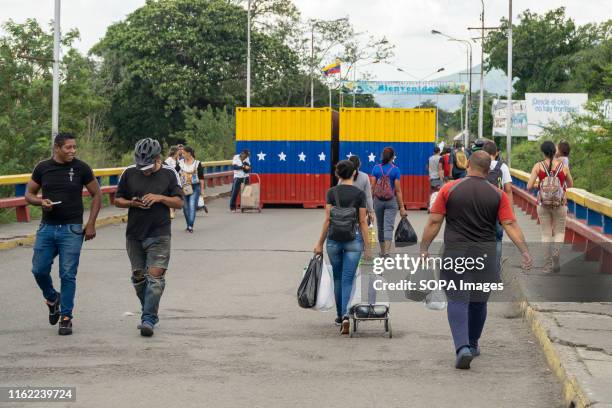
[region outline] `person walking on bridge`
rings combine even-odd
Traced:
[[[315,254],[323,254],[323,244],[327,242],[326,247],[333,271],[335,298],[337,316],[335,323],[341,326],[341,334],[348,334],[349,328],[349,323],[347,311],[355,276],[359,262],[364,251],[366,260],[370,258],[370,247],[369,242],[366,238],[368,229],[367,222],[367,201],[365,193],[354,185],[356,169],[350,160],[341,160],[336,166],[336,175],[339,179],[338,185],[329,189],[327,193],[325,219],[320,237],[314,248]]]
[[[490,169],[487,178],[489,182],[498,188],[504,191],[508,197],[511,209],[513,205],[512,179],[508,165],[499,156],[499,149],[494,141],[487,141],[483,146],[482,150],[489,154],[491,161]],[[502,241],[503,239],[503,228],[498,220],[496,223],[496,263],[497,267],[501,272]]]
[[[399,168],[393,163],[395,159],[395,153],[393,147],[385,147],[381,156],[381,164],[376,165],[372,171],[372,177],[373,185],[372,194],[374,198],[374,208],[378,229],[378,236],[380,248],[380,257],[388,256],[392,245],[395,220],[399,208],[400,217],[407,217],[407,213],[403,202],[403,198],[401,186],[401,173]]]
[[[120,208],[129,208],[126,232],[126,247],[132,270],[132,282],[141,304],[141,323],[139,327],[142,336],[151,337],[154,333],[154,327],[158,320],[158,308],[165,286],[165,275],[170,259],[171,237],[171,222],[169,208],[177,209],[183,207],[183,194],[178,175],[173,167],[162,164],[160,153],[161,147],[157,140],[147,138],[137,141],[134,152],[135,164],[126,168],[120,178],[115,201],[115,205]]]
[[[76,158],[76,141],[74,135],[67,133],[61,133],[55,136],[52,157],[37,164],[28,183],[25,198],[29,204],[43,207],[42,221],[36,234],[32,264],[32,272],[37,283],[42,292],[49,310],[49,324],[54,325],[59,322],[58,335],[72,335],[73,308],[76,290],[76,278],[83,240],[90,240],[96,237],[95,223],[102,204],[102,196],[98,182],[89,166]],[[54,259],[59,255],[59,274],[61,282],[61,293],[54,289],[50,273]],[[84,210],[82,196],[83,185],[92,197],[88,222],[83,229],[83,216]],[[37,195],[42,187],[42,198]]]
[[[196,159],[195,152],[193,148],[189,146],[184,146],[184,160],[176,164],[179,174],[181,183],[185,197],[183,211],[186,222],[186,231],[193,233],[193,229],[195,221],[197,208],[200,196],[204,196],[204,172],[203,167],[200,161]]]
[[[537,186],[539,187],[537,212],[540,222],[542,241],[545,246],[545,258],[544,273],[560,272],[560,245],[564,242],[567,211],[567,201],[565,193],[566,189],[573,186],[573,180],[568,167],[564,165],[563,160],[555,157],[557,148],[552,141],[544,141],[541,145],[541,149],[544,159],[533,166],[526,189],[530,190]]]
[[[454,288],[447,287],[446,292],[448,300],[447,314],[456,352],[455,368],[468,369],[473,358],[480,355],[479,341],[485,324],[489,292],[483,290],[463,289],[462,282],[490,284],[499,282],[498,270],[495,265],[495,225],[498,220],[510,238],[521,252],[525,269],[530,267],[532,260],[522,232],[517,223],[506,193],[490,184],[486,178],[489,172],[491,160],[487,152],[481,151],[472,154],[468,163],[467,177],[447,183],[441,190],[433,206],[422,236],[421,248],[421,256],[427,259],[430,245],[439,232],[445,219],[443,266],[440,274],[441,282],[453,282]],[[463,273],[452,265],[459,266],[459,260],[465,261]],[[470,258],[473,268],[467,268],[467,262]]]

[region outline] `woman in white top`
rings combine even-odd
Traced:
[[[185,197],[183,210],[187,226],[186,230],[192,234],[193,228],[195,222],[196,212],[200,195],[204,193],[204,175],[203,168],[200,161],[196,159],[194,150],[189,146],[184,146],[184,160],[178,161],[177,166]]]

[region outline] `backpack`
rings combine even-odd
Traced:
[[[334,188],[335,205],[331,207],[330,216],[330,222],[328,232],[328,238],[335,241],[342,242],[346,242],[353,241],[356,237],[357,210],[355,209],[353,200],[349,205],[349,207],[340,207],[340,199],[337,187]]]
[[[391,185],[391,181],[389,176],[390,172],[396,167],[393,164],[387,173],[387,174],[384,173],[382,165],[379,165],[381,169],[382,177],[378,178],[372,190],[372,195],[377,198],[381,200],[386,201],[391,200],[394,196],[393,190]]]
[[[468,160],[466,155],[464,151],[462,150],[457,150],[455,153],[455,158],[454,162],[455,166],[456,167],[461,170],[465,170],[467,168]]]
[[[501,169],[502,164],[503,166],[503,162],[502,160],[498,160],[496,166],[492,169],[489,172],[487,176],[487,180],[492,184],[501,189],[503,189],[503,183],[502,185],[503,175]]]
[[[549,170],[543,161],[541,163],[547,176],[540,182],[538,198],[541,205],[547,207],[558,207],[563,204],[563,201],[565,193],[562,186],[558,175],[563,169],[563,163],[560,163],[553,175]]]

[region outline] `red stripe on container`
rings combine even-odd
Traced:
[[[263,204],[293,204],[302,205],[306,208],[323,207],[325,204],[326,193],[330,186],[331,179],[329,174],[260,174],[261,184],[261,195],[260,199]]]
[[[429,201],[430,184],[428,175],[423,176],[405,175],[401,177],[402,195],[405,206],[409,209],[426,209]]]

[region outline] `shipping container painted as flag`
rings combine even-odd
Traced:
[[[236,129],[237,151],[247,148],[251,153],[252,171],[259,174],[261,179],[261,200],[263,204],[299,204],[305,207],[319,207],[324,205],[326,191],[330,187],[332,162],[331,152],[332,130],[332,111],[328,108],[317,109],[303,108],[237,108]]]
[[[426,169],[428,158],[433,152],[435,140],[435,109],[401,109],[367,108],[342,108],[340,114],[339,159],[344,159],[353,155],[359,155],[361,162],[361,170],[371,175],[375,165],[381,164],[381,154],[384,148],[388,146],[393,148],[397,157],[395,163],[399,168],[402,175],[401,181],[404,204],[410,209],[426,208],[429,200],[429,182],[428,173]]]

